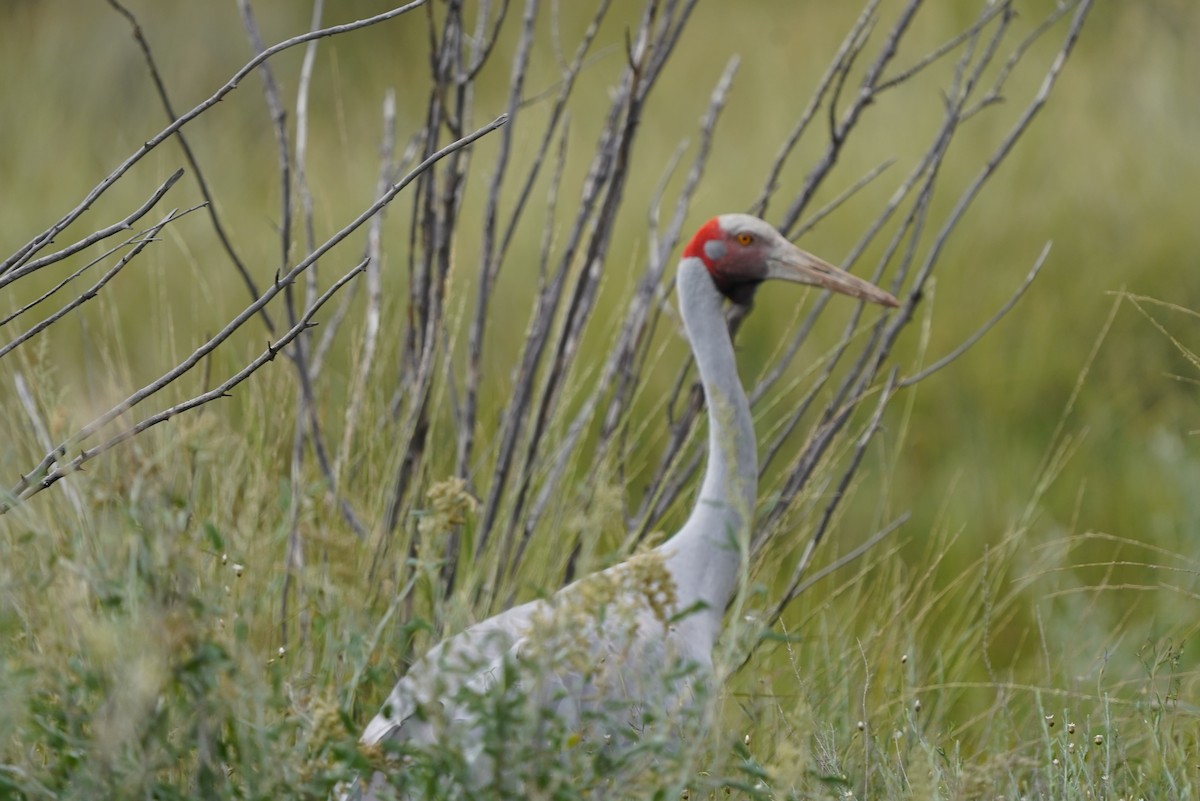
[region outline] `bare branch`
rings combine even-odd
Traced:
[[[188,123],[213,106],[235,89],[240,81],[256,67],[278,53],[311,40],[341,34],[375,25],[399,16],[425,4],[426,0],[413,0],[408,4],[368,18],[299,35],[279,43],[265,50],[242,67],[216,92],[149,139],[89,192],[80,203],[57,222],[22,247],[0,265],[0,275],[23,264],[57,237],[63,230],[87,211],[96,200],[122,177],[135,164],[148,153]]]
[[[165,226],[196,208],[196,206],[181,213],[173,210],[159,223],[148,231],[145,236],[136,241],[133,248],[90,287],[74,299],[0,348],[0,359],[30,339],[48,328],[84,303],[96,297],[103,288],[129,263],[141,253],[144,248],[148,246]]]
[[[911,512],[905,512],[874,533],[862,543],[836,559],[806,579],[793,573],[793,580],[781,599],[766,616],[763,628],[763,633],[747,651],[737,671],[746,666],[757,648],[763,644],[766,632],[778,623],[788,605],[811,587],[872,551],[878,544],[897,531],[911,518]]]
[[[496,251],[496,232],[500,193],[503,186],[512,148],[512,142],[515,126],[508,126],[500,135],[500,149],[496,158],[483,215],[483,226],[476,306],[469,333],[467,370],[464,381],[464,401],[463,412],[457,428],[456,475],[466,477],[474,443],[475,425],[484,337],[493,284],[496,279],[501,262]],[[538,0],[527,0],[520,38],[513,59],[507,113],[515,120],[523,90],[534,38],[534,25],[539,7]]]
[[[965,42],[973,38],[997,16],[1003,14],[1007,15],[1012,13],[1012,0],[1003,0],[992,4],[964,30],[929,52],[911,66],[878,84],[875,90],[877,94],[906,82],[910,80],[927,67],[939,60]],[[1053,14],[1052,19],[1058,19]]]
[[[769,170],[759,197],[751,207],[751,213],[761,216],[766,216],[770,199],[778,188],[778,182],[783,169],[838,75],[845,72],[847,64],[864,44],[863,34],[868,28],[875,16],[880,0],[870,0],[864,7],[855,23],[847,33],[812,95],[808,105],[785,140]]]
[[[219,241],[253,299],[260,294],[257,285],[237,253],[222,223],[208,184],[188,140],[181,129],[175,134],[203,197],[209,217]],[[147,39],[135,15],[117,0],[107,0],[130,24],[133,36],[142,52],[158,95],[169,121],[175,121],[177,116]],[[269,333],[274,333],[274,324],[265,308],[260,314]]]
[[[796,229],[791,238],[796,241],[813,229],[818,223],[835,211],[856,194],[871,183],[895,163],[896,159],[890,158],[873,168],[854,183],[845,189],[823,207],[819,209],[810,217],[797,225]]]
[[[778,228],[786,234],[790,233],[817,189],[833,168],[849,133],[855,126],[864,110],[872,101],[880,75],[896,54],[899,42],[911,23],[922,0],[909,0],[894,24],[883,46],[862,80],[858,94],[837,122],[833,124],[825,153],[808,175],[802,188],[789,207]],[[858,50],[852,47],[847,56],[846,71],[851,60]],[[831,115],[836,110],[836,93],[830,105]]]
[[[35,308],[92,267],[108,258],[117,252],[140,240],[146,235],[144,231],[107,250],[103,253],[79,268],[37,298],[27,303],[0,320],[0,328],[19,316]]]
[[[32,429],[40,447],[46,449],[52,448],[54,443],[38,409],[38,405],[22,373],[16,372],[13,377],[18,398],[27,415]],[[65,485],[67,498],[79,521],[86,520],[86,513],[84,505],[78,491],[71,484]]]
[[[1023,281],[1006,303],[985,323],[949,353],[932,364],[912,375],[904,377],[897,385],[898,390],[915,384],[944,368],[964,354],[997,324],[1012,309],[1025,293],[1039,274],[1051,249],[1052,243],[1047,242]]]
[[[285,111],[273,70],[265,59],[257,65],[263,80],[264,96],[275,135],[280,175],[280,269],[285,269],[290,260],[292,213],[291,158]],[[261,55],[265,50],[249,0],[238,0],[238,7],[255,56]],[[285,300],[290,325],[296,323],[292,284],[289,283],[285,289]],[[314,45],[310,41],[308,51]]]
[[[7,272],[0,271],[0,289],[5,286],[41,268],[66,258],[115,234],[129,229],[156,205],[159,201],[182,176],[185,171],[178,169],[150,196],[147,201],[120,221],[101,229],[60,251],[30,262]]]
[[[189,371],[282,291],[283,287],[292,282],[321,257],[351,234],[382,209],[419,176],[444,157],[467,146],[506,123],[507,117],[502,115],[490,123],[430,155],[398,182],[392,185],[384,195],[289,271],[281,276],[257,299],[231,320],[218,332],[174,368],[132,394],[124,400],[80,429],[75,435],[47,453],[41,462],[21,478],[12,494],[18,497],[32,481],[48,472],[52,466],[72,445],[92,436],[114,419],[165,387]]]
[[[382,213],[373,219],[368,230],[367,306],[364,321],[364,338],[352,376],[344,417],[342,438],[332,470],[338,487],[342,484],[345,463],[349,456],[368,378],[374,362],[381,321],[382,296],[381,265],[383,255],[382,240]],[[377,194],[382,194],[387,187],[394,154],[396,105],[394,91],[389,91],[385,97],[383,108],[383,132],[380,150],[380,168]]]
[[[630,394],[636,381],[633,372],[637,350],[648,345],[647,328],[653,301],[661,290],[670,254],[677,242],[692,199],[706,168],[717,123],[741,60],[736,56],[731,58],[711,94],[706,114],[701,122],[699,143],[693,163],[676,203],[674,213],[664,237],[653,233],[646,268],[629,304],[624,323],[616,343],[597,380],[595,391],[570,425],[554,459],[555,466],[548,471],[546,482],[526,521],[524,534],[518,554],[522,551],[564,471],[567,460],[592,419],[604,393],[611,395],[604,419],[601,444],[598,449],[602,455],[626,410]],[[659,195],[674,166],[665,171]],[[615,391],[609,393],[614,376],[620,379]],[[652,220],[657,214],[657,202],[651,205]]]
[[[46,489],[77,470],[84,464],[117,445],[134,437],[142,432],[179,414],[220,398],[228,397],[231,390],[277,356],[295,337],[312,325],[312,318],[325,302],[356,276],[365,270],[365,260],[342,276],[305,311],[295,325],[273,343],[269,343],[262,354],[217,387],[148,417],[94,447],[81,450],[78,455],[65,462],[60,462],[34,481],[26,482],[25,489],[11,492],[18,500],[23,501]],[[0,501],[0,515],[13,507]]]
[[[774,614],[770,619],[773,624],[784,607],[794,598],[801,579],[811,563],[814,554],[828,530],[834,514],[847,491],[851,481],[856,473],[868,446],[881,425],[883,414],[895,388],[896,371],[894,368],[881,394],[873,415],[857,441],[849,463],[842,473],[837,486],[827,502],[817,527],[809,539],[788,583],[788,590],[784,594]]]

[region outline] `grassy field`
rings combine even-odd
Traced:
[[[911,515],[895,534],[800,596],[715,702],[720,724],[688,759],[618,790],[566,784],[543,797],[653,796],[780,798],[1190,798],[1200,793],[1200,574],[1199,325],[1200,104],[1194,103],[1200,12],[1191,0],[1097,4],[1049,102],[953,233],[892,360],[905,376],[956,348],[1005,303],[1050,240],[1045,268],[1014,309],[959,360],[894,398],[815,563],[831,564],[903,512]],[[354,297],[313,390],[348,502],[369,531],[361,541],[328,499],[329,486],[311,455],[295,462],[298,377],[281,358],[223,399],[158,425],[0,517],[0,798],[321,797],[365,762],[352,745],[404,663],[442,632],[559,586],[572,546],[582,573],[627,554],[626,525],[666,444],[666,398],[685,355],[667,297],[629,413],[623,456],[593,459],[598,433],[583,435],[521,561],[509,571],[496,553],[462,561],[453,592],[444,592],[448,542],[472,543],[534,301],[543,230],[565,236],[641,4],[615,2],[574,89],[556,222],[548,223],[543,178],[494,288],[479,399],[479,445],[462,489],[456,485],[454,419],[433,414],[428,449],[393,531],[383,524],[399,465],[394,410],[409,314],[411,193],[401,193],[384,221],[379,345],[354,432],[343,419],[367,329],[364,291]],[[737,4],[700,2],[646,107],[596,304],[548,437],[558,443],[592,387],[649,250],[650,201],[681,139],[695,147],[698,122],[731,55],[741,59],[684,232],[716,213],[751,207],[778,148],[861,9],[848,3],[778,1]],[[0,7],[0,256],[21,247],[166,123],[129,24],[105,2],[11,0]],[[0,489],[12,486],[56,443],[187,355],[251,300],[200,210],[176,222],[96,299],[0,360]],[[398,151],[425,121],[429,69],[424,11],[320,43],[312,78],[307,168],[317,242],[339,229],[374,198],[384,91],[395,88]],[[231,238],[262,288],[280,267],[279,175],[274,136],[257,73],[186,130]],[[805,235],[801,245],[836,262],[847,254],[938,126],[955,65],[950,58],[874,102],[808,214],[888,159],[898,162]],[[179,112],[226,82],[251,54],[235,2],[132,3]],[[447,286],[445,372],[430,386],[435,410],[457,405],[477,282],[482,212],[497,136],[476,144]],[[1037,88],[1063,34],[1064,22],[1015,71],[1008,98],[955,134],[929,214],[944,216]],[[756,567],[744,603],[756,610],[780,592],[854,442],[841,441]],[[851,312],[839,306],[817,326],[777,391],[755,410],[764,443],[806,390]],[[769,292],[737,339],[743,377],[760,376],[797,322],[804,293]],[[174,141],[154,151],[61,238],[65,243],[123,215],[185,162]],[[268,331],[248,324],[146,413],[211,387],[261,352]],[[903,66],[970,23],[978,9],[941,1],[921,10],[896,59]],[[504,110],[516,40],[515,12],[475,90],[475,126]],[[544,8],[524,94],[553,92],[560,74]],[[268,45],[307,29],[310,8],[262,2],[256,12]],[[825,146],[816,135],[805,138],[779,179],[787,194],[800,185]],[[0,316],[51,288],[65,273],[0,288]],[[300,47],[271,60],[285,97],[294,98],[303,59]],[[362,236],[321,263],[322,288],[361,257]],[[326,25],[382,12],[387,4],[358,0],[329,4]],[[202,199],[189,171],[162,207],[188,208]],[[587,24],[582,11],[560,5],[567,54]],[[1024,36],[1055,4],[1029,0],[1012,25]],[[514,173],[540,157],[532,135],[513,141]],[[731,623],[731,643],[760,633],[750,614]],[[781,463],[804,445],[805,430],[786,440]],[[535,101],[522,114],[540,124],[549,104]],[[23,319],[4,329],[0,347],[31,324]],[[290,264],[309,250],[297,227]],[[666,532],[682,518],[678,503],[660,521]],[[767,472],[764,497],[777,485],[783,464]]]

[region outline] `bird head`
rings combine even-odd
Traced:
[[[767,222],[748,214],[725,214],[711,219],[700,228],[684,250],[683,257],[699,259],[704,263],[717,289],[732,302],[745,306],[750,305],[756,290],[763,281],[775,279],[816,286],[863,300],[893,307],[900,305],[894,296],[872,284],[840,269],[795,246]]]

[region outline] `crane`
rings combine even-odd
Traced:
[[[361,737],[363,746],[379,746],[388,741],[433,744],[453,735],[465,743],[464,757],[483,782],[501,768],[480,743],[480,706],[470,700],[507,685],[508,667],[523,661],[528,668],[520,676],[524,692],[568,728],[587,728],[588,712],[617,697],[629,700],[628,731],[637,731],[640,713],[668,711],[691,702],[694,676],[710,669],[725,610],[733,596],[748,538],[757,491],[757,456],[750,406],[739,378],[724,309],[725,301],[748,307],[762,282],[780,280],[815,286],[885,306],[899,306],[893,295],[798,248],[767,222],[748,214],[723,214],[707,221],[684,248],[677,275],[678,300],[686,334],[694,355],[708,408],[708,453],[704,478],[692,511],[680,530],[656,548],[567,586],[553,596],[519,605],[474,625],[433,647],[399,682]],[[377,772],[366,789],[366,798],[375,798],[387,779]],[[583,660],[563,658],[564,645],[583,650]],[[679,663],[696,667],[696,672],[670,670]]]

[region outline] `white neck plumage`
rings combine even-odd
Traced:
[[[702,260],[686,257],[679,266],[677,284],[681,312],[698,368],[708,408],[709,444],[706,473],[694,508],[681,530],[661,546],[676,582],[680,610],[701,603],[708,609],[703,617],[719,631],[721,617],[736,588],[743,550],[746,546],[757,493],[757,452],[749,404],[738,375],[732,344],[723,311],[723,296],[717,289]]]

